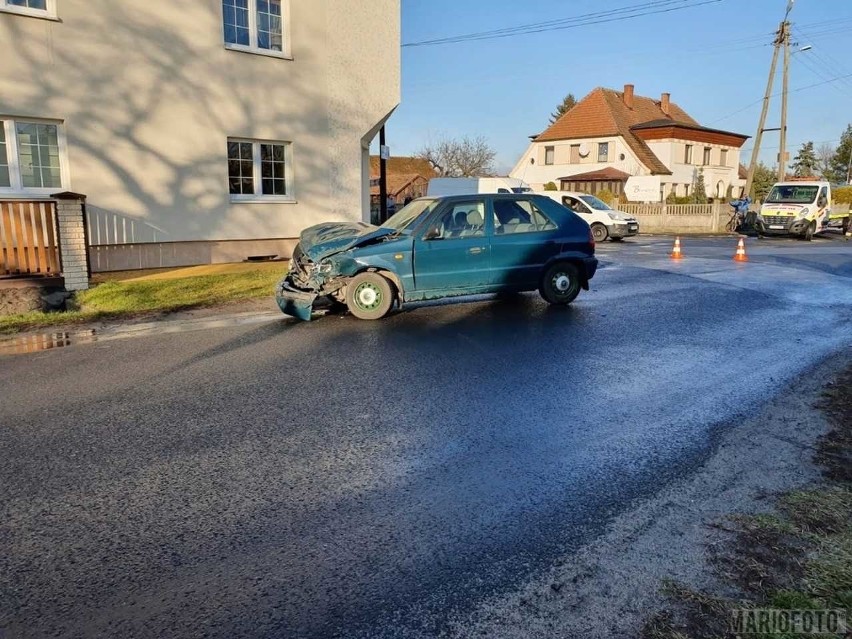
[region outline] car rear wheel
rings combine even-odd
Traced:
[[[609,234],[607,227],[603,224],[599,223],[595,223],[591,225],[593,237],[596,243],[603,242],[608,238]]]
[[[539,289],[540,294],[548,303],[556,305],[566,305],[573,301],[579,293],[581,286],[581,280],[578,268],[573,264],[566,262],[559,262],[546,269],[542,278]]]
[[[375,320],[384,317],[391,309],[394,299],[392,282],[375,272],[364,272],[353,277],[346,287],[346,304],[350,312],[357,318],[367,320]]]

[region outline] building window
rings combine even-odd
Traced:
[[[726,149],[722,149],[721,151],[720,158],[720,162],[721,166],[723,166],[727,167],[728,165],[728,150]]]
[[[60,126],[56,123],[16,120],[0,120],[0,190],[4,191],[43,194],[51,193],[63,187],[65,180],[63,176],[65,146]]]
[[[285,57],[289,55],[285,34],[287,23],[287,0],[222,0],[224,37],[225,47],[270,55]]]
[[[554,165],[555,147],[553,146],[546,146],[545,149],[545,162],[544,160],[545,165]]]
[[[598,143],[598,162],[603,163],[608,162],[609,152],[609,143]]]
[[[703,150],[703,165],[707,166],[711,164],[711,155],[712,151],[711,147],[705,147]]]
[[[693,145],[685,145],[684,160],[684,164],[692,164],[693,160]]]
[[[7,149],[4,123],[0,122],[0,188],[7,188],[11,187],[8,153]]]
[[[580,149],[581,145],[575,144],[570,146],[570,164],[580,164]]]
[[[261,141],[234,139],[228,139],[228,173],[229,191],[232,200],[293,200],[291,160],[291,144],[286,142]]]
[[[56,0],[0,0],[0,11],[15,13],[37,17],[41,17],[56,18]]]

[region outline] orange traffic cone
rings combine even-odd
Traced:
[[[733,259],[738,262],[747,262],[748,258],[746,254],[745,249],[744,239],[741,237],[739,240],[736,252]]]
[[[670,257],[675,260],[679,260],[683,258],[680,241],[679,237],[676,237],[672,253],[671,253]]]

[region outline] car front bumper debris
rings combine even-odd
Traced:
[[[276,301],[280,309],[283,313],[297,318],[304,321],[310,321],[312,316],[313,305],[318,295],[316,293],[299,289],[292,284],[289,275],[280,282],[276,288]]]

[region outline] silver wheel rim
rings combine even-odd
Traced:
[[[568,275],[564,273],[557,273],[552,280],[552,285],[554,289],[558,294],[563,295],[570,289],[571,285],[571,281]]]
[[[358,292],[358,297],[359,305],[363,308],[372,308],[376,304],[378,296],[376,291],[374,289],[365,287]]]

